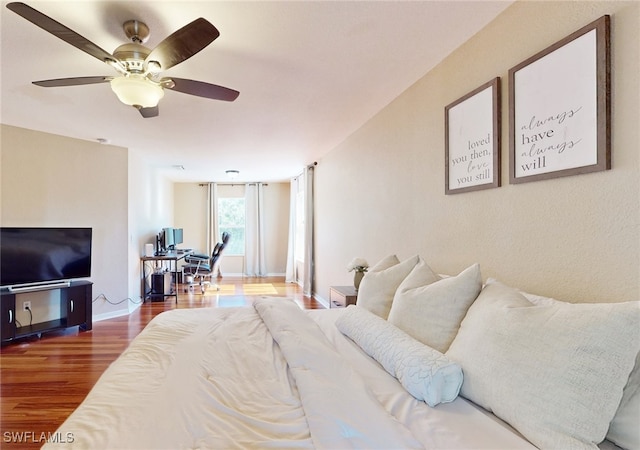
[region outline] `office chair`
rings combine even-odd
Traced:
[[[185,257],[185,263],[182,268],[183,283],[185,284],[185,291],[192,291],[195,285],[199,285],[202,293],[206,291],[207,285],[211,284],[211,278],[216,273],[219,279],[221,275],[219,268],[220,259],[231,235],[227,232],[223,232],[222,237],[222,241],[216,244],[210,257],[206,255],[191,254]],[[188,276],[191,276],[191,281],[186,282]],[[220,291],[220,288],[216,283],[216,289]],[[210,281],[205,281],[207,277]]]

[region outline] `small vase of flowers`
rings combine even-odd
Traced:
[[[354,258],[347,267],[348,271],[354,271],[354,286],[357,292],[358,288],[359,290],[360,283],[365,274],[368,270],[369,266],[366,260],[362,258]]]

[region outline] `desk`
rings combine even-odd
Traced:
[[[175,297],[177,302],[177,291],[176,287],[178,280],[178,261],[189,255],[193,251],[169,251],[164,254],[151,256],[145,256],[141,257],[141,272],[142,276],[141,285],[141,297],[144,302],[148,297],[152,300],[163,300],[167,297]],[[161,281],[154,280],[155,276],[162,277]],[[168,283],[164,280],[169,277]]]

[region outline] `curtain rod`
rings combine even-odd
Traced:
[[[253,183],[215,183],[219,186],[239,186],[254,185],[259,184],[255,182],[251,182]],[[210,183],[199,183],[199,186],[204,187],[214,183],[214,181]],[[268,186],[270,184],[266,183],[259,183],[264,186]]]

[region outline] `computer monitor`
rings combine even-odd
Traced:
[[[164,228],[163,229],[163,249],[166,250],[171,250],[175,248],[174,232],[174,228],[168,227]]]
[[[175,228],[174,231],[174,245],[176,246],[183,243],[183,229],[181,228]]]

